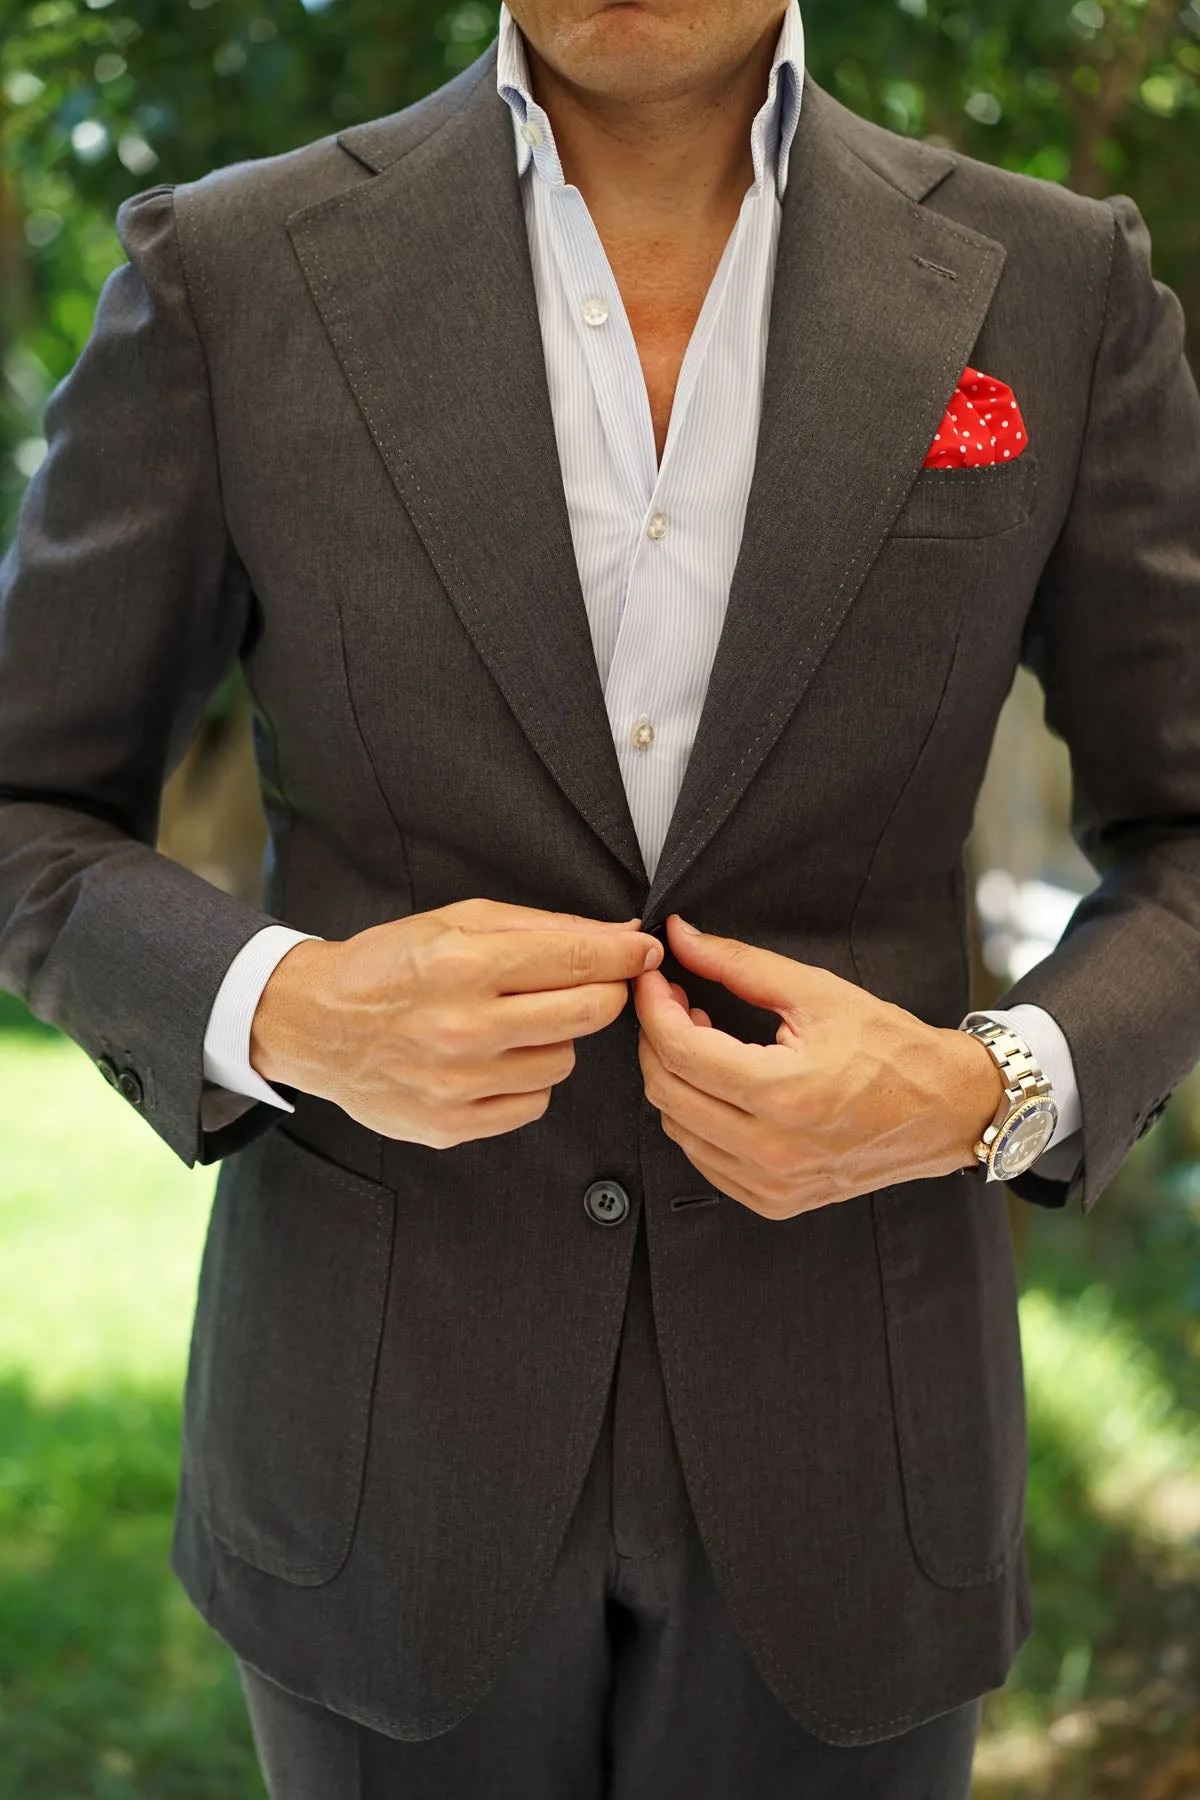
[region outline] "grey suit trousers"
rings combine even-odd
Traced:
[[[982,1697],[897,1736],[853,1748],[828,1744],[804,1731],[767,1687],[737,1635],[696,1530],[670,1423],[654,1331],[644,1222],[641,1217],[613,1388],[593,1459],[553,1571],[522,1640],[473,1713],[441,1736],[417,1742],[398,1741],[287,1692],[243,1663],[240,1667],[261,1764],[274,1800],[968,1800]]]

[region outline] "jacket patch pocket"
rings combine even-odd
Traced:
[[[1031,514],[1038,476],[1037,457],[1031,448],[1009,462],[956,468],[922,468],[890,531],[892,537],[965,538],[994,536],[1024,524]]]
[[[306,1148],[276,1125],[222,1164],[203,1258],[185,1396],[184,1456],[188,1482],[212,1531],[231,1552],[263,1571],[298,1585],[315,1586],[333,1578],[349,1553],[360,1504],[371,1407],[391,1262],[396,1197],[390,1190]]]
[[[1028,1458],[1016,1267],[1003,1190],[964,1173],[879,1191],[872,1200],[883,1290],[890,1375],[909,1534],[917,1561],[931,1580],[949,1588],[990,1582],[1005,1570],[1020,1545],[1023,1522]]]

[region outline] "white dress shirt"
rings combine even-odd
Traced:
[[[805,38],[797,0],[792,0],[780,32],[765,99],[750,129],[754,177],[705,299],[681,368],[660,467],[637,345],[603,245],[579,188],[565,181],[548,114],[532,98],[526,45],[506,4],[500,8],[497,85],[511,115],[555,430],[577,563],[617,755],[648,876],[652,877],[690,755],[728,600],[755,463],[777,248],[791,151],[802,99]],[[210,1131],[236,1117],[254,1098],[294,1110],[249,1064],[250,1027],[263,987],[284,953],[310,935],[274,925],[251,939],[231,965],[214,1005],[205,1042],[203,1123]],[[1080,1129],[1080,1110],[1069,1048],[1057,1023],[1040,1008],[1026,1005],[991,1014],[1022,1032],[1051,1083],[1061,1116],[1038,1172],[1070,1176],[1079,1150],[1064,1141]]]

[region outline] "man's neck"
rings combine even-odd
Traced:
[[[550,118],[566,181],[579,187],[602,234],[606,225],[621,236],[669,240],[728,227],[754,177],[750,140],[753,121],[764,102],[779,31],[777,22],[745,61],[701,88],[667,99],[625,101],[595,95],[564,82],[532,48],[528,49],[533,94]]]

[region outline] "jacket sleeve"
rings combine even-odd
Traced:
[[[1089,411],[1071,505],[1039,584],[1026,632],[1025,660],[1043,685],[1047,723],[1069,746],[1073,784],[1072,832],[1101,879],[1078,906],[1058,947],[999,999],[1001,1009],[1027,1002],[1042,1006],[1060,1024],[1072,1053],[1082,1112],[1082,1158],[1066,1186],[1028,1174],[1012,1184],[1024,1197],[1051,1206],[1077,1198],[1086,1213],[1200,1056],[1200,395],[1184,354],[1185,318],[1176,294],[1152,277],[1150,235],[1134,201],[1122,194],[1108,199],[1113,229],[1104,316],[1094,366]]]
[[[243,944],[275,920],[156,852],[162,787],[191,741],[207,700],[236,660],[251,621],[253,593],[226,531],[204,351],[194,323],[176,235],[173,188],[164,184],[135,196],[118,210],[117,227],[127,259],[103,288],[88,344],[45,408],[46,456],[25,494],[13,543],[0,564],[0,984],[77,1042],[188,1166],[231,1153],[279,1119],[278,1108],[259,1105],[222,1131],[205,1134],[201,1119],[204,1031],[223,976]]]

